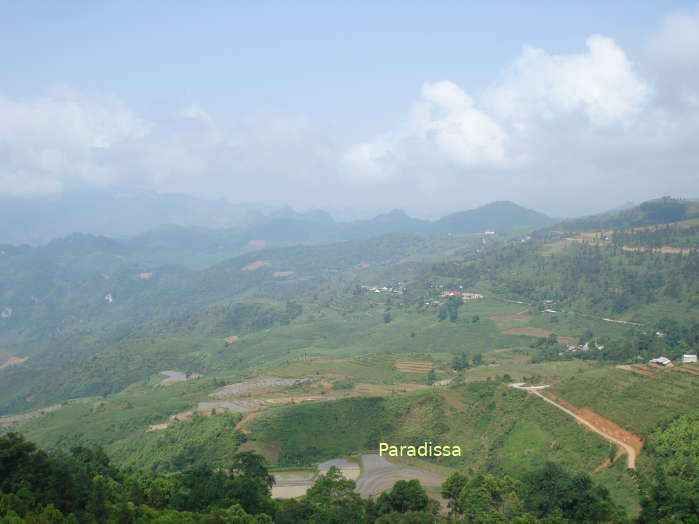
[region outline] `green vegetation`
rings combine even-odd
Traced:
[[[0,518],[5,522],[238,522],[246,524],[310,522],[360,524],[403,522],[447,522],[446,518],[437,515],[438,503],[429,500],[426,492],[417,481],[400,481],[376,500],[365,501],[354,491],[355,482],[344,478],[335,466],[319,477],[301,500],[272,501],[268,491],[273,481],[262,458],[252,453],[244,452],[231,456],[230,471],[199,467],[172,475],[128,471],[114,467],[100,448],[73,448],[69,454],[49,456],[19,435],[13,433],[0,438]],[[607,491],[594,484],[588,475],[571,473],[555,464],[544,464],[525,473],[521,481],[508,476],[455,473],[441,486],[441,493],[448,502],[451,516],[475,523],[498,522],[540,523],[623,522],[626,516],[610,499]]]
[[[347,242],[279,247],[244,253],[202,269],[151,264],[170,248],[165,234],[131,242],[77,235],[41,248],[9,247],[0,259],[0,346],[0,360],[16,365],[0,369],[1,477],[0,522],[56,520],[71,514],[79,521],[381,522],[437,522],[443,519],[420,485],[403,481],[370,502],[353,493],[354,484],[331,469],[302,499],[278,502],[269,499],[270,476],[257,450],[278,467],[302,466],[377,449],[379,441],[418,446],[426,441],[461,446],[463,456],[423,459],[423,466],[456,473],[442,489],[455,518],[471,522],[622,522],[640,515],[640,522],[696,521],[696,437],[699,382],[696,365],[680,366],[677,358],[699,346],[699,204],[662,198],[626,212],[533,231],[529,229],[502,234],[498,228],[459,214],[430,225],[396,212],[341,230]],[[627,471],[614,446],[537,396],[508,386],[513,382],[546,385],[560,400],[591,411],[640,436],[645,442],[635,474]],[[300,378],[299,385],[251,389],[229,399],[260,411],[247,418],[222,409],[197,411],[197,406],[222,386],[263,377]],[[253,231],[284,246],[284,235],[327,239],[333,226],[312,217],[259,223]],[[674,359],[675,369],[656,368],[643,363],[660,355]],[[464,234],[467,224],[498,230],[496,235]],[[165,386],[162,370],[181,372],[183,381]],[[164,244],[139,258],[133,247],[145,250],[154,237]],[[49,456],[9,432],[18,430],[49,452]],[[247,249],[235,232],[224,249]],[[217,235],[195,234],[204,251]],[[455,227],[456,234],[432,239],[433,231]],[[65,487],[56,485],[57,470],[68,479]],[[365,239],[370,229],[389,235]],[[170,230],[174,244],[185,232]],[[518,213],[505,204],[492,208]],[[13,356],[31,358],[19,365]]]
[[[647,436],[655,424],[673,415],[699,408],[699,376],[674,369],[663,370],[655,368],[651,377],[612,367],[604,367],[568,378],[553,388],[553,392],[579,407],[586,407],[643,437]]]
[[[180,421],[172,423],[165,429],[138,434],[133,437],[120,441],[110,448],[110,453],[120,465],[141,470],[161,473],[181,471],[188,468],[207,467],[215,469],[232,465],[232,458],[238,448],[247,438],[234,427],[243,416],[224,413],[206,417],[194,413],[190,420]]]

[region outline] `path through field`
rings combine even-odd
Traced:
[[[550,387],[548,386],[542,386],[528,387],[518,382],[518,384],[509,384],[514,388],[528,391],[541,398],[545,401],[561,410],[572,417],[577,421],[607,440],[621,447],[627,453],[628,469],[636,469],[636,461],[637,453],[634,447],[618,439],[603,429],[582,417],[555,401],[542,394],[540,390]]]

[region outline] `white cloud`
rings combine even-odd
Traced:
[[[137,117],[115,97],[89,97],[77,92],[62,88],[53,90],[50,95],[27,99],[12,100],[0,95],[0,196],[30,196],[58,191],[67,182],[84,182],[98,185],[111,183],[119,176],[117,168],[100,160],[104,153],[130,141],[143,139],[150,133],[150,125]]]
[[[499,118],[510,120],[522,126],[527,125],[529,120],[538,118],[551,119],[568,115],[576,111],[582,111],[590,123],[601,126],[613,124],[638,114],[645,107],[650,95],[650,88],[635,72],[624,51],[620,49],[612,39],[599,35],[592,35],[586,40],[587,53],[564,56],[550,54],[543,50],[525,45],[521,56],[505,71],[503,82],[485,94],[488,105]]]
[[[116,97],[91,95],[61,87],[35,98],[13,99],[0,95],[0,197],[33,197],[59,192],[68,187],[92,186],[105,187],[123,185],[137,188],[184,192],[217,197],[242,191],[250,193],[251,186],[264,180],[272,186],[280,185],[278,198],[283,200],[285,181],[314,179],[336,161],[329,144],[308,121],[299,117],[281,116],[270,111],[251,115],[223,129],[203,107],[194,103],[174,113],[152,120],[138,115]]]
[[[403,174],[410,166],[438,165],[444,168],[470,168],[488,166],[503,167],[521,162],[524,158],[514,158],[507,149],[507,135],[495,120],[475,106],[473,99],[463,89],[449,81],[423,84],[420,100],[413,105],[409,118],[398,130],[380,135],[373,140],[356,145],[345,154],[343,161],[350,177],[361,180],[384,181]]]
[[[648,46],[648,72],[653,78],[655,84],[659,86],[663,93],[662,103],[669,109],[682,115],[686,110],[686,105],[695,110],[699,109],[699,6],[692,11],[687,11],[672,13],[663,20],[657,32],[650,40]]]
[[[658,31],[651,39],[649,44],[650,52],[665,61],[669,60],[696,70],[699,59],[699,6],[692,11],[672,13],[665,17]]]
[[[283,114],[273,110],[252,112],[234,122],[225,122],[196,103],[158,117],[139,115],[116,97],[96,96],[66,89],[54,90],[36,98],[12,99],[0,95],[0,197],[46,195],[74,185],[120,186],[191,193],[203,196],[225,196],[235,200],[308,205],[420,206],[424,209],[460,209],[496,199],[512,199],[562,215],[589,212],[624,201],[672,193],[699,196],[699,35],[699,10],[670,14],[649,41],[647,53],[633,60],[609,37],[594,34],[580,44],[580,51],[569,55],[526,46],[487,91],[478,94],[447,80],[424,84],[400,123],[339,152],[328,133],[303,116]]]
[[[346,152],[343,162],[350,179],[379,182],[409,176],[411,171],[433,172],[435,168],[464,174],[479,169],[518,169],[528,164],[537,148],[530,143],[541,123],[582,117],[587,125],[602,127],[631,122],[646,106],[651,96],[651,89],[635,72],[625,53],[608,37],[593,35],[586,40],[587,52],[574,55],[553,55],[530,46],[525,46],[521,56],[506,70],[500,83],[486,92],[480,107],[464,89],[447,80],[423,85],[420,100],[414,104],[406,121],[395,130],[384,133],[369,141],[356,145]]]

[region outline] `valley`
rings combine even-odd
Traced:
[[[115,465],[167,476],[198,467],[226,468],[238,453],[252,452],[264,458],[277,480],[272,497],[302,497],[335,464],[362,497],[377,496],[398,482],[416,479],[446,508],[439,488],[450,475],[465,471],[518,478],[548,462],[589,475],[631,518],[642,512],[637,479],[649,475],[655,463],[645,445],[661,424],[699,409],[699,367],[680,358],[699,347],[698,260],[686,238],[695,239],[693,225],[570,233],[531,228],[492,235],[467,233],[443,236],[391,234],[366,240],[259,250],[198,271],[181,267],[107,266],[104,252],[79,249],[82,268],[74,268],[75,254],[51,263],[51,276],[33,285],[41,300],[18,299],[18,286],[1,296],[15,314],[0,321],[4,362],[0,375],[0,433],[19,432],[42,448],[63,453],[78,447],[100,445]],[[376,456],[379,441],[416,446],[428,441],[461,446],[462,457],[390,458]],[[625,248],[646,233],[671,235],[681,251]],[[0,259],[0,267],[7,275],[25,271],[27,260],[45,264],[39,253]],[[656,367],[647,362],[662,355],[672,359],[673,368]],[[611,235],[623,244],[586,240]]]

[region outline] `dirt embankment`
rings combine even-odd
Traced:
[[[23,363],[28,360],[28,357],[21,358],[13,355],[8,357],[5,361],[0,364],[0,369],[2,369],[13,366],[22,364]]]
[[[536,395],[574,417],[577,422],[606,439],[622,448],[628,456],[628,467],[631,469],[636,469],[636,458],[643,446],[643,440],[633,433],[587,408],[579,408],[549,392],[533,391]]]
[[[628,371],[645,376],[651,377],[655,375],[652,371],[645,369],[632,365],[617,365],[617,369]]]
[[[404,373],[427,373],[436,366],[432,362],[422,362],[400,361],[396,361],[395,366],[398,371]]]
[[[262,267],[268,266],[272,264],[271,263],[267,261],[258,260],[250,263],[246,265],[241,269],[244,271],[254,271]]]

